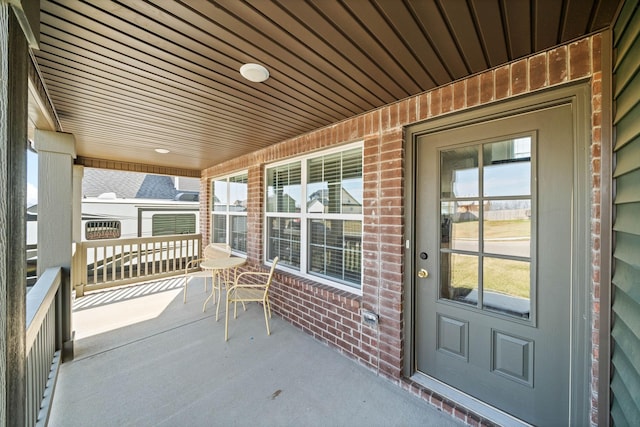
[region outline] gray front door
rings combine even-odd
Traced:
[[[524,421],[537,425],[565,425],[569,422],[571,363],[571,310],[572,268],[576,257],[585,256],[586,249],[572,247],[575,200],[573,111],[570,103],[476,124],[428,133],[418,137],[416,145],[415,265],[416,273],[416,370]]]

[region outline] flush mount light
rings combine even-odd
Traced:
[[[158,153],[162,154],[166,154],[170,152],[170,150],[161,148],[157,148],[154,150]]]
[[[252,63],[248,63],[241,66],[240,71],[241,75],[246,79],[252,82],[260,83],[266,81],[269,77],[269,73],[267,69],[263,66],[259,64]]]

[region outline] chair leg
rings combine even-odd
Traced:
[[[225,341],[228,341],[228,331],[229,311],[229,300],[227,295],[226,302],[225,321]]]
[[[187,290],[188,278],[189,277],[185,276],[185,280],[183,294],[183,304],[186,303],[187,297]]]
[[[271,314],[270,303],[268,297],[268,295],[265,299],[263,304],[266,304],[266,306],[268,309],[269,318],[273,317],[272,316]]]
[[[264,309],[265,321],[266,323],[267,335],[270,335],[269,320],[268,316],[267,315],[267,305],[263,305]]]
[[[215,270],[212,274],[211,280],[212,292],[212,301],[215,305],[216,301],[216,291],[218,291],[218,288],[216,284],[217,274],[216,276]],[[219,301],[219,296],[218,299]]]
[[[221,299],[222,289],[221,287],[219,288],[218,289],[218,294],[216,310],[216,322],[218,321],[219,315],[219,311]],[[226,297],[225,298],[226,300]]]

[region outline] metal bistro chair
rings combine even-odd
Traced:
[[[241,302],[246,312],[245,302],[261,302],[263,306],[267,333],[270,336],[269,320],[271,313],[269,299],[269,290],[279,258],[275,257],[271,267],[270,272],[244,272],[239,274],[236,278],[234,285],[228,289],[226,300],[225,327],[225,341],[228,340],[229,303],[234,303],[234,319],[237,318],[237,303]]]
[[[222,258],[228,258],[231,254],[231,248],[229,245],[222,243],[211,243],[205,247],[202,258],[190,260],[185,267],[184,279],[185,277],[183,303],[186,303],[187,295],[187,287],[189,279],[193,277],[204,277],[204,290],[207,291],[207,279],[212,277],[211,271],[201,269],[193,271],[193,268],[199,265],[202,261],[209,259]],[[212,280],[212,289],[215,285]]]

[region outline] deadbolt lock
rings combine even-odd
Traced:
[[[418,273],[418,277],[421,278],[427,278],[429,275],[428,271],[425,269],[420,269]]]

